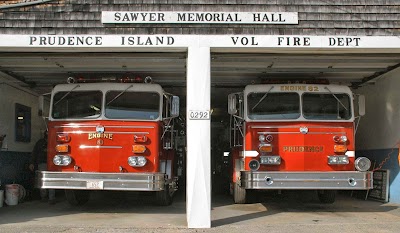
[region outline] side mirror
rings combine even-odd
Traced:
[[[170,111],[171,117],[178,117],[179,115],[179,97],[177,96],[172,96],[171,107]]]
[[[358,112],[360,113],[357,113],[361,116],[364,116],[365,114],[365,96],[363,95],[359,95],[358,98]]]
[[[236,107],[237,99],[237,95],[235,94],[229,94],[228,97],[228,113],[232,115],[237,113],[237,105]]]
[[[39,102],[38,105],[39,103],[38,110],[38,116],[43,116],[44,114],[44,97],[42,94],[40,97],[39,95],[38,102]]]
[[[51,94],[52,93],[46,93],[38,97],[38,116],[47,117],[48,117],[49,113],[50,104],[49,102],[49,98]]]

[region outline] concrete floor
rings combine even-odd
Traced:
[[[129,192],[94,192],[91,199],[86,205],[79,207],[70,207],[62,193],[58,192],[57,203],[53,205],[39,201],[27,201],[16,206],[5,206],[0,209],[0,232],[67,232],[153,232],[157,233],[182,232],[225,232],[229,233],[240,232],[294,232],[298,233],[305,232],[400,232],[400,205],[384,204],[374,201],[366,201],[352,197],[347,193],[341,193],[335,204],[329,205],[320,204],[314,192],[287,192],[277,196],[267,195],[260,199],[261,203],[241,205],[232,204],[230,196],[221,194],[213,196],[212,211],[212,229],[187,229],[185,210],[185,196],[179,193],[171,207],[160,207],[152,204],[152,195],[139,195]]]

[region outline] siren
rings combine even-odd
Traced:
[[[68,77],[67,80],[68,85],[69,84],[74,83],[76,83],[76,79],[73,77]]]

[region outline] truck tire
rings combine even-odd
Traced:
[[[334,190],[320,190],[322,191],[318,191],[318,197],[321,203],[327,204],[331,204],[335,202],[336,196],[336,191]]]
[[[173,192],[170,192],[169,184],[167,184],[166,186],[165,184],[164,190],[156,192],[156,203],[161,206],[168,206],[172,204],[173,198]]]
[[[247,203],[246,200],[246,189],[243,188],[238,185],[240,184],[234,183],[233,184],[233,195],[234,203],[237,204],[243,204]]]
[[[79,206],[83,205],[88,202],[88,201],[90,197],[90,193],[89,191],[81,190],[65,190],[65,195],[67,200],[70,205],[75,206]]]

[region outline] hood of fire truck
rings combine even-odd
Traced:
[[[91,172],[154,172],[158,171],[159,163],[158,157],[160,149],[159,136],[160,138],[160,123],[156,122],[104,121],[88,121],[66,122],[58,121],[49,123],[48,144],[48,169],[51,171],[68,171]],[[55,166],[52,161],[56,154],[61,155],[69,154],[72,158],[71,164],[67,166]],[[128,156],[144,156],[147,160],[146,166],[141,167],[131,167],[128,163]],[[57,153],[55,147],[60,144],[67,144],[70,150],[66,153]],[[135,154],[133,151],[133,145],[144,145],[146,149],[144,153],[139,153]],[[57,134],[68,135],[70,141],[66,142],[57,142]],[[136,136],[142,139],[145,135],[146,141],[135,142],[134,137]]]
[[[246,170],[250,170],[248,164],[252,159],[260,159],[260,156],[279,155],[281,158],[281,165],[271,165],[261,164],[259,170],[262,171],[335,171],[354,170],[354,160],[355,153],[354,144],[354,124],[351,122],[294,122],[276,123],[272,122],[266,123],[254,122],[246,123],[245,146],[246,152],[251,151],[257,151],[258,155],[255,157],[246,156],[245,161]],[[333,156],[335,155],[347,155],[349,159],[349,164],[345,165],[328,165],[328,156]],[[271,152],[260,152],[260,144],[269,144],[273,147]],[[347,143],[338,143],[334,141],[334,136],[347,136]],[[335,145],[346,145],[346,152],[334,152]],[[259,138],[260,135],[269,136],[270,142],[265,141],[261,142]]]

